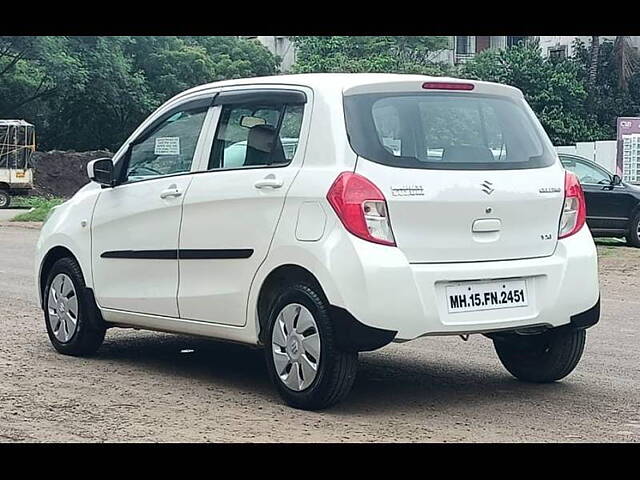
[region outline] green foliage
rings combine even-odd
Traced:
[[[14,217],[11,221],[22,221],[27,222],[31,221],[36,222],[42,222],[52,208],[64,202],[64,199],[58,198],[49,198],[32,196],[34,197],[20,197],[14,198],[13,205],[33,208],[34,210],[25,212]]]
[[[610,132],[587,111],[585,104],[587,98],[585,66],[570,59],[558,60],[543,58],[536,43],[499,50],[490,50],[482,52],[462,67],[462,75],[469,78],[502,83],[514,86],[522,90],[527,101],[535,112],[555,145],[564,145],[582,141],[599,140],[610,137]]]
[[[277,67],[277,59],[257,41],[230,37],[203,36],[129,37],[92,36],[80,37],[13,37],[1,36],[0,41],[0,118],[22,118],[36,125],[39,150],[60,149],[91,150],[105,148],[114,151],[143,119],[162,103],[179,92],[198,85],[224,79],[274,74]]]
[[[608,138],[614,138],[616,134],[616,121],[618,116],[637,116],[640,112],[640,71],[633,71],[628,81],[628,88],[621,89],[620,68],[616,65],[617,61],[614,41],[606,40],[600,44],[596,81],[588,103],[589,110],[595,117],[597,122],[606,131]],[[586,74],[591,56],[591,48],[579,40],[574,43],[574,61],[582,68],[584,81],[587,81]]]
[[[437,53],[447,47],[448,43],[447,37],[427,36],[296,36],[291,38],[297,49],[297,59],[293,69],[293,73],[328,72],[345,72],[356,73],[365,72],[413,73],[439,75],[447,71],[448,66],[434,62]]]

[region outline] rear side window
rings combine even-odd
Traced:
[[[297,149],[301,129],[304,106],[280,103],[270,104],[255,103],[251,104],[241,104],[223,105],[219,123],[209,161],[208,169],[234,169],[273,166],[283,166],[289,164],[293,158]]]
[[[373,94],[348,96],[344,98],[346,123],[352,147],[357,154],[370,160],[392,166],[410,168],[443,169],[520,169],[545,167],[554,163],[555,157],[549,140],[522,100],[516,100],[505,97],[469,94],[422,93],[418,94]]]

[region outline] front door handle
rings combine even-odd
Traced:
[[[273,189],[281,188],[284,183],[282,180],[276,178],[276,176],[272,174],[268,174],[264,179],[255,182],[254,187],[258,189],[272,188]]]
[[[165,190],[160,193],[160,199],[173,198],[181,197],[182,193],[178,188],[175,184],[170,186]]]

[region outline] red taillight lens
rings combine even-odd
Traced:
[[[350,172],[342,172],[328,191],[327,199],[348,231],[362,239],[380,244],[395,246],[395,242],[389,220],[387,205],[384,195],[375,185],[363,176]]]
[[[470,91],[474,89],[474,85],[467,83],[441,82],[425,82],[422,86],[423,89],[438,90],[457,90]]]
[[[584,225],[586,221],[586,204],[583,190],[576,175],[567,171],[565,174],[565,197],[559,230],[559,238],[566,238],[578,232]]]

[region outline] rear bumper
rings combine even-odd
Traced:
[[[586,227],[573,236],[559,241],[554,254],[548,257],[532,259],[444,264],[410,264],[399,249],[372,244],[349,236],[349,252],[341,251],[339,261],[331,262],[332,278],[336,284],[332,290],[339,292],[341,298],[331,299],[332,304],[343,308],[362,324],[379,329],[396,332],[395,341],[405,341],[427,335],[456,335],[470,333],[485,333],[539,326],[553,328],[574,323],[585,328],[595,323],[599,317],[599,294],[597,252],[589,231]],[[530,305],[524,307],[449,314],[446,305],[445,288],[450,282],[504,279],[525,278]]]

